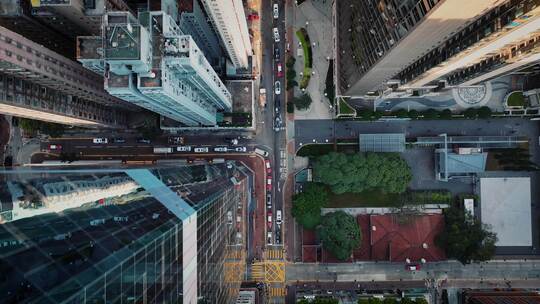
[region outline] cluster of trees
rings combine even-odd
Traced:
[[[447,109],[440,111],[433,109],[428,109],[421,112],[413,109],[413,110],[408,111],[405,109],[400,109],[391,113],[390,115],[400,118],[420,119],[420,118],[428,120],[435,120],[439,119],[444,120],[449,120],[453,118],[453,114],[451,110]],[[478,108],[469,108],[461,113],[465,118],[470,119],[477,119],[475,118],[485,119],[490,118],[493,114],[491,109],[485,106]],[[364,120],[377,120],[381,118],[384,114],[384,112],[380,111],[363,110],[357,112],[357,117],[358,117]]]
[[[311,96],[309,94],[305,93],[299,97],[294,97],[293,102],[295,103],[294,104],[298,110],[304,110],[308,109],[312,102]]]
[[[519,148],[513,149],[504,149],[498,150],[494,153],[494,157],[498,162],[499,166],[505,170],[512,171],[534,171],[539,170],[539,166],[530,160],[530,155],[527,149]]]
[[[396,303],[405,304],[426,304],[428,303],[426,299],[424,298],[417,298],[413,299],[409,298],[401,298],[398,302],[398,298],[393,298],[387,297],[381,300],[382,299],[372,297],[372,298],[367,299],[363,298],[364,299],[359,299],[357,303],[360,304],[398,304]]]
[[[323,183],[329,186],[334,193],[339,194],[347,192],[360,192],[368,190],[380,190],[387,193],[401,193],[405,191],[412,178],[411,170],[405,160],[396,153],[371,153],[347,155],[347,154],[331,152],[318,158],[313,166],[315,180]]]
[[[65,131],[64,125],[53,123],[46,122],[35,120],[23,118],[19,118],[19,127],[25,131],[29,133],[35,133],[39,131],[41,134],[45,134],[51,137],[61,137]]]
[[[296,219],[297,222],[304,227],[311,230],[316,228],[321,222],[321,208],[324,208],[328,203],[328,193],[323,185],[314,183],[307,183],[303,192],[294,195],[293,198],[292,214]]]
[[[318,228],[317,232],[322,242],[324,248],[332,253],[338,260],[347,260],[351,255],[352,251],[360,245],[361,239],[361,231],[354,217],[342,211],[338,211],[326,214],[322,218],[321,224]]]
[[[441,248],[445,249],[447,257],[456,259],[464,264],[470,263],[472,261],[476,262],[489,260],[495,254],[495,244],[497,240],[496,234],[490,231],[489,227],[483,224],[469,213],[455,206],[453,206],[444,210],[445,220],[445,228],[442,233],[437,236],[435,240],[437,246]]]
[[[297,303],[298,304],[339,304],[339,300],[337,299],[331,298],[327,298],[317,297],[313,300],[303,299],[298,300]]]
[[[286,86],[287,90],[291,90],[292,89],[296,86],[298,86],[298,82],[296,80],[296,72],[294,68],[294,65],[296,61],[295,57],[289,56],[286,62]]]

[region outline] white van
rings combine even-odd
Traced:
[[[281,225],[282,223],[282,215],[281,210],[277,210],[276,215],[276,223],[277,225]]]
[[[264,157],[268,157],[269,153],[268,152],[258,148],[256,148],[255,147],[254,152]]]

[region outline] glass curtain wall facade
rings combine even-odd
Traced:
[[[198,303],[233,303],[239,288],[239,283],[226,281],[223,266],[228,250],[238,245],[238,228],[232,224],[230,215],[243,208],[244,199],[248,184],[244,175],[231,165],[206,165],[163,167],[148,169],[122,169],[32,170],[0,171],[0,288],[3,303]]]

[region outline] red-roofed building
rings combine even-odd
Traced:
[[[371,215],[369,219],[371,228],[369,234],[371,249],[371,260],[399,262],[419,262],[423,258],[427,262],[438,261],[446,259],[445,254],[443,250],[435,246],[434,242],[436,235],[440,233],[444,228],[444,216],[439,214],[409,216],[400,223],[398,215]]]

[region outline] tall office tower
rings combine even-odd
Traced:
[[[112,95],[182,123],[188,126],[212,126],[216,124],[217,111],[232,111],[232,97],[199,48],[190,36],[182,34],[177,25],[170,16],[162,12],[146,12],[139,14],[139,21],[127,12],[112,12],[105,15],[103,36],[101,40],[79,37],[79,45],[92,53],[87,56],[81,51],[79,61],[92,70],[97,71],[103,66],[106,70],[106,89]],[[102,45],[101,54],[97,54],[98,45]],[[93,54],[90,50],[97,50]]]
[[[344,0],[339,0],[335,2],[336,42],[336,63],[337,89],[339,95],[354,96],[360,96],[372,91],[382,89],[386,83],[426,54],[433,50],[444,41],[463,28],[474,27],[484,14],[507,0],[427,0],[423,1],[411,0],[385,0],[381,1],[371,0],[362,1]]]
[[[248,68],[248,56],[252,55],[252,50],[247,23],[242,0],[201,0],[210,19],[215,29],[219,34],[222,43],[231,61],[236,68]]]
[[[73,59],[75,54],[75,45],[72,43],[67,43],[67,37],[50,28],[32,16],[32,8],[29,0],[8,0],[4,1],[0,1],[0,25],[25,37],[47,48],[71,59]]]
[[[419,87],[443,80],[452,85],[472,85],[537,64],[540,59],[540,5],[540,0],[512,0],[493,8],[479,18],[472,24],[456,32],[441,43],[434,49],[424,55],[399,73],[398,77],[406,86]]]
[[[61,123],[73,122],[77,125],[100,126],[109,127],[126,122],[123,110],[135,108],[134,107],[104,92],[102,77],[85,69],[80,65],[25,38],[5,28],[0,27],[0,72],[3,78],[3,94],[6,94],[6,98],[1,100],[1,112],[13,115]],[[112,107],[120,109],[115,111]]]
[[[234,279],[245,270],[245,230],[244,215],[250,194],[250,173],[238,163],[160,167],[142,169],[86,168],[0,171],[0,288],[3,303],[233,303],[238,294],[241,282]],[[231,268],[233,258],[237,267]]]
[[[204,12],[200,4],[199,0],[179,0],[180,16],[180,20],[179,24],[182,31],[186,34],[191,36],[204,53],[209,62],[213,65],[218,65],[220,60],[223,56],[222,50],[218,38],[216,34],[207,21],[207,17]]]
[[[73,38],[84,35],[101,35],[101,20],[103,15],[108,11],[129,11],[129,7],[125,4],[124,0],[32,0],[33,9],[32,14],[37,19],[67,36]]]

